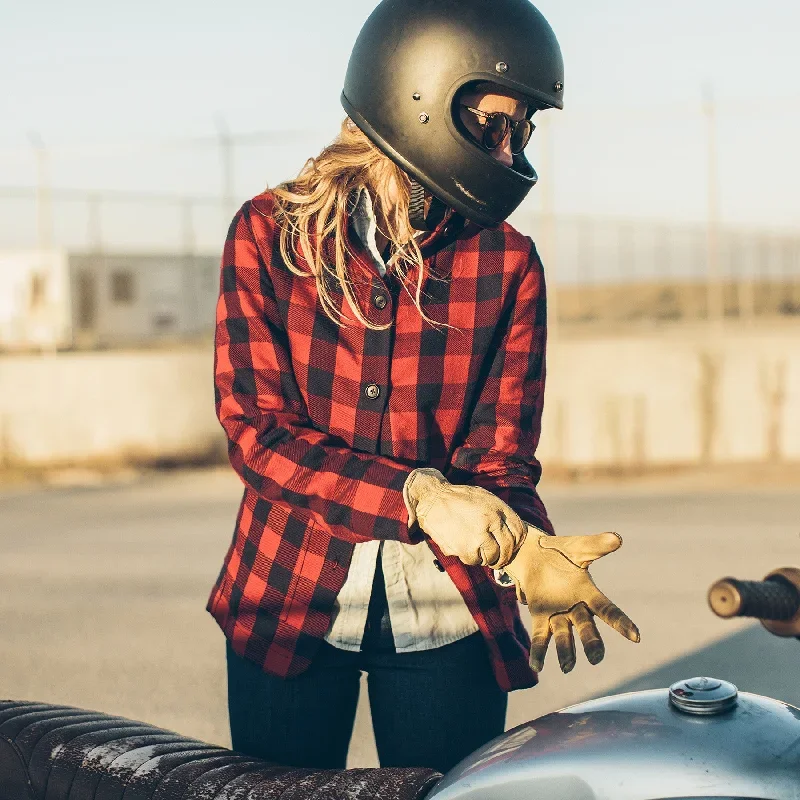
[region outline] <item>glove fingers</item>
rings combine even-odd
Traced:
[[[437,540],[432,537],[428,537],[436,543],[444,556],[455,556],[464,563],[468,565],[480,565],[484,562],[480,547],[477,551],[468,551],[452,546],[448,540],[443,538]]]
[[[488,535],[478,548],[478,563],[491,568],[496,569],[506,565],[508,560],[502,562],[502,550],[496,536],[492,535]]]
[[[616,550],[622,545],[622,537],[612,531],[598,534],[581,536],[557,536],[542,538],[540,542],[541,548],[556,549],[569,559],[574,565],[585,568],[595,560]]]
[[[528,530],[528,524],[520,518],[518,514],[509,507],[504,510],[506,528],[511,532],[514,541],[513,549],[514,555],[526,538]]]
[[[500,569],[506,565],[514,556],[514,549],[517,543],[516,538],[499,511],[489,524],[489,531],[498,547],[494,563],[486,565],[494,569]]]
[[[591,611],[608,625],[629,640],[636,643],[640,641],[640,634],[638,628],[628,616],[617,606],[613,603],[601,592],[597,590],[596,594],[586,602]]]
[[[541,616],[534,616],[531,634],[531,643],[529,663],[533,670],[539,672],[542,670],[547,649],[550,641],[551,635],[550,621],[547,617]]]
[[[568,673],[575,667],[576,657],[572,628],[568,616],[562,613],[553,615],[550,619],[550,625],[555,643],[560,666],[563,673]]]
[[[584,603],[580,603],[570,610],[568,615],[575,628],[582,643],[587,659],[592,665],[596,665],[603,659],[605,652],[604,644],[592,616]]]

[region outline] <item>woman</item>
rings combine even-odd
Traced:
[[[491,570],[507,566],[526,541],[553,530],[535,488],[541,471],[535,456],[543,399],[546,301],[541,264],[531,241],[503,221],[537,179],[523,152],[533,128],[530,118],[537,109],[562,106],[563,68],[557,42],[547,23],[526,0],[494,0],[489,20],[482,0],[384,0],[367,21],[353,50],[341,101],[349,115],[336,140],[292,180],[247,202],[232,222],[223,258],[215,360],[217,413],[228,437],[231,463],[246,485],[234,537],[208,607],[227,637],[229,705],[233,748],[287,765],[343,768],[353,724],[361,670],[366,670],[377,746],[382,766],[428,766],[443,771],[503,730],[508,691],[536,684],[515,592],[492,581]]]

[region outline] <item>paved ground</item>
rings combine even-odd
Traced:
[[[0,489],[0,697],[65,703],[125,715],[228,746],[222,635],[203,607],[230,538],[240,493],[238,479],[225,469],[128,478],[119,484]],[[559,533],[570,534],[616,530],[625,536],[625,547],[593,568],[595,579],[641,627],[642,643],[634,646],[607,630],[607,660],[593,668],[582,659],[571,675],[562,676],[551,651],[539,687],[511,694],[508,727],[588,697],[623,690],[664,686],[683,677],[709,673],[732,680],[742,689],[767,694],[800,705],[800,684],[796,681],[800,642],[772,638],[756,624],[718,621],[705,606],[705,592],[711,581],[726,574],[758,579],[775,566],[800,565],[800,489],[790,485],[731,490],[700,479],[685,478],[622,486],[543,487],[543,494]],[[359,709],[350,755],[350,766],[377,765],[366,700]]]

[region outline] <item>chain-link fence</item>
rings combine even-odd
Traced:
[[[23,189],[0,191],[0,350],[12,351],[137,346],[206,339],[214,328],[214,309],[218,293],[220,253],[233,210],[218,198],[155,195],[123,192],[94,193],[58,190],[46,193]]]
[[[39,190],[28,188],[0,188],[0,250],[35,248],[40,249],[58,248],[70,251],[161,252],[174,254],[201,253],[210,254],[220,251],[227,227],[235,210],[230,203],[216,197],[153,194],[132,192],[92,192],[65,189]]]
[[[0,253],[62,251],[70,275],[63,280],[72,286],[71,312],[75,329],[90,332],[80,341],[118,343],[127,339],[113,328],[124,324],[142,338],[203,332],[202,318],[212,328],[216,268],[235,203],[216,197],[154,195],[146,193],[19,189],[0,189]],[[552,304],[560,324],[570,325],[715,319],[800,318],[800,236],[763,230],[545,214],[517,213],[511,221],[537,241],[549,275]],[[25,275],[20,267],[14,301],[5,298],[5,306],[20,305],[27,312],[42,304],[48,279],[42,266],[33,265]],[[95,329],[85,324],[87,302],[99,324]],[[123,323],[126,303],[130,320]],[[0,293],[12,291],[3,283]],[[193,304],[183,301],[194,294]]]
[[[800,317],[800,236],[755,229],[721,228],[714,230],[702,225],[658,223],[588,217],[558,217],[528,216],[516,220],[519,227],[545,246],[540,249],[551,279],[558,287],[557,307],[560,323],[692,320],[720,317],[748,320],[757,317]]]

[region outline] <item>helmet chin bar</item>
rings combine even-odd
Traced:
[[[430,205],[426,214],[425,209],[425,201],[426,193],[424,187],[416,181],[411,178],[411,194],[409,208],[409,217],[410,223],[414,229],[422,231],[432,231],[440,224],[447,211],[447,206],[435,196],[430,195]]]

